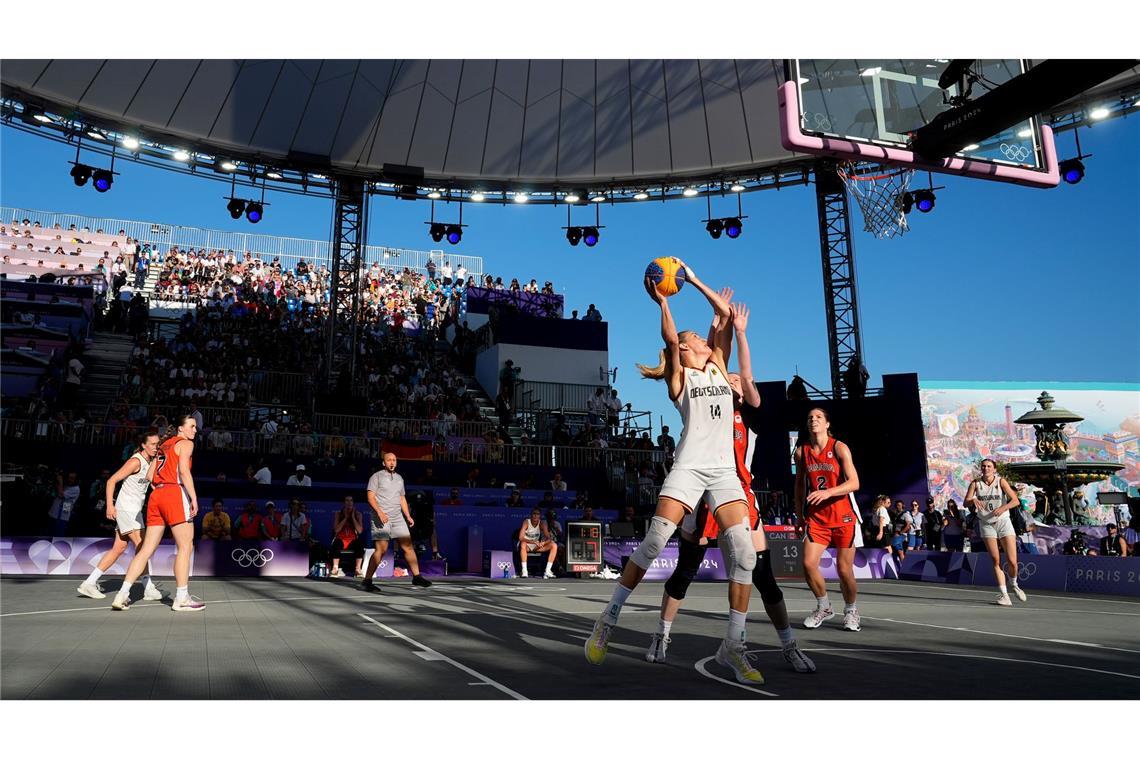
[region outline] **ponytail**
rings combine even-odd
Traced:
[[[646,379],[661,380],[665,378],[666,362],[666,356],[664,350],[659,352],[659,363],[655,366],[651,366],[640,364],[635,364],[641,374]]]

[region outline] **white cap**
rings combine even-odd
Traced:
[[[303,464],[298,464],[296,468],[297,472],[298,471],[304,472],[306,468]]]

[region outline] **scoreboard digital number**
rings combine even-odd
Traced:
[[[798,536],[794,527],[788,526],[765,526],[765,533],[770,551],[770,560],[772,564],[773,575],[779,578],[801,578],[803,571],[803,558],[802,554],[803,542],[802,538]]]
[[[598,572],[603,564],[602,541],[602,524],[598,522],[567,522],[567,565],[570,572]]]

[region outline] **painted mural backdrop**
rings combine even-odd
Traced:
[[[1035,460],[1033,426],[1015,425],[1014,420],[1037,406],[1036,397],[1045,390],[1055,398],[1055,407],[1065,408],[1085,418],[1082,422],[1067,426],[1072,461],[1118,461],[1126,466],[1110,480],[1084,487],[1092,516],[1100,521],[1112,519],[1110,510],[1097,508],[1095,495],[1100,490],[1126,491],[1135,496],[1140,488],[1140,384],[1106,384],[1093,386],[1088,384],[922,381],[920,392],[928,461],[929,487],[941,507],[951,497],[961,504],[970,480],[977,476],[976,464],[983,458],[1012,462]]]

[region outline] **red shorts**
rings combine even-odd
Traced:
[[[719,527],[711,511],[702,500],[696,511],[697,537],[715,541],[719,533]],[[760,521],[754,491],[742,484],[747,500],[750,527],[754,530],[759,529]]]
[[[154,489],[148,498],[146,521],[147,527],[158,526],[174,526],[191,520],[190,512],[191,506],[189,496],[183,488],[177,485],[170,484],[161,486]]]
[[[822,545],[826,547],[845,548],[851,548],[857,546],[856,539],[861,536],[859,529],[859,523],[853,520],[838,527],[828,527],[810,518],[805,521],[805,541]]]

